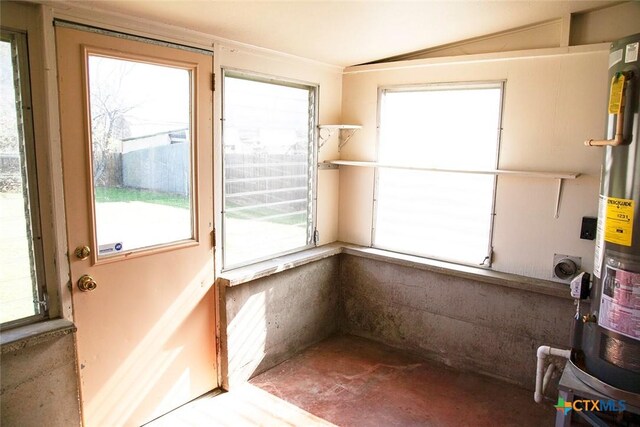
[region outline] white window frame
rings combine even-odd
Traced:
[[[459,89],[466,88],[499,87],[501,94],[500,98],[496,150],[494,169],[498,169],[503,126],[503,119],[506,84],[506,80],[489,80],[485,81],[446,82],[400,85],[379,86],[378,91],[376,121],[377,126],[376,139],[376,160],[379,161],[379,157],[381,137],[382,104],[385,93],[390,92],[407,92],[433,90]],[[409,251],[401,252],[387,249],[383,246],[376,244],[376,234],[379,182],[379,168],[375,167],[374,172],[374,182],[371,236],[371,246],[378,249],[415,256],[427,259],[432,259],[462,265],[491,269],[493,261],[493,234],[496,215],[495,211],[497,188],[497,175],[493,175],[493,187],[491,205],[491,217],[489,225],[489,236],[487,244],[487,257],[479,263],[468,263],[435,256],[427,256]]]
[[[312,248],[317,245],[317,231],[316,227],[317,221],[318,151],[319,96],[320,88],[317,84],[229,67],[222,67],[221,86],[221,147],[220,152],[221,178],[221,211],[220,209],[222,232],[221,246],[222,252],[222,265],[221,272],[227,271]],[[229,265],[227,264],[225,247],[227,239],[227,228],[225,222],[225,213],[226,193],[224,153],[225,111],[225,80],[226,76],[253,81],[310,90],[313,95],[313,100],[310,106],[310,140],[311,152],[309,157],[310,177],[309,189],[311,202],[311,219],[307,225],[307,243],[303,246],[286,251],[273,254],[241,263]]]

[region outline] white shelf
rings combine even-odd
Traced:
[[[545,179],[555,179],[558,183],[554,217],[558,219],[563,182],[566,179],[575,179],[579,177],[581,173],[569,172],[526,171],[518,170],[503,170],[499,169],[487,170],[461,169],[445,169],[406,165],[396,165],[365,161],[334,160],[322,162],[324,164],[338,166],[347,166],[377,168],[424,171],[446,173],[480,174],[493,175],[504,175]]]
[[[324,129],[360,129],[363,127],[359,125],[354,125],[336,124],[330,125],[332,124],[327,124],[323,125],[318,125],[319,128]]]
[[[335,124],[326,124],[324,125],[318,125],[319,131],[318,137],[319,141],[318,148],[319,149],[328,141],[336,130],[339,131],[339,138],[338,151],[342,150],[341,149],[358,130],[363,127],[359,125]]]
[[[484,174],[495,175],[509,175],[529,177],[553,179],[576,179],[581,173],[565,172],[550,172],[532,171],[510,170],[502,170],[498,169],[490,170],[460,169],[449,169],[435,168],[407,165],[397,165],[374,162],[362,161],[338,160],[325,161],[325,163],[336,165],[364,167],[372,167],[407,170],[418,170],[435,172],[456,173]]]

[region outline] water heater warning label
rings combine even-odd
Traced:
[[[626,246],[631,246],[632,242],[634,207],[634,201],[629,199],[606,198],[606,213],[604,227],[604,240],[611,243]]]
[[[608,110],[609,114],[620,114],[622,106],[624,89],[625,85],[625,75],[621,73],[617,73],[617,74],[613,76],[611,83],[609,105]]]
[[[598,324],[602,327],[640,341],[640,273],[636,273],[618,269],[607,266],[605,275],[602,282],[603,286],[603,291],[600,303],[600,308]]]

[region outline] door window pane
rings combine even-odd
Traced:
[[[378,173],[374,246],[400,252],[477,265],[482,263],[490,254],[492,215],[495,180],[493,175],[434,172],[419,170],[380,169]],[[474,85],[460,84],[444,86],[427,86],[413,90],[385,90],[381,98],[380,133],[378,161],[387,164],[458,170],[492,170],[496,168],[499,136],[502,84],[486,84]]]
[[[43,308],[38,302],[42,297],[38,272],[38,265],[40,261],[40,240],[38,222],[34,155],[29,103],[27,62],[25,47],[27,38],[21,34],[3,32],[0,41],[0,122],[0,324],[43,314]]]
[[[223,130],[224,180],[224,268],[240,265],[304,247],[310,244],[312,232],[313,152],[312,146],[314,125],[315,88],[306,86],[292,85],[280,82],[254,80],[246,77],[226,74],[224,81],[224,126]]]
[[[193,238],[192,130],[191,125],[191,72],[185,69],[89,54],[88,62],[91,121],[93,184],[95,203],[95,222],[99,257],[186,240]]]

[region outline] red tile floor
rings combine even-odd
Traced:
[[[352,336],[336,336],[323,341],[227,393],[220,394],[210,393],[148,424],[147,427],[201,426],[344,426],[456,426],[490,427],[509,426],[554,426],[555,410],[550,402],[540,405],[534,404],[532,392],[498,380],[471,373],[463,373],[434,362],[427,361],[375,342]]]
[[[427,361],[375,342],[352,336],[336,336],[318,344],[251,380],[251,384],[280,398],[318,417],[341,426],[554,426],[555,410],[551,404],[538,405],[533,402],[533,392],[494,379],[471,373],[463,373],[434,362]]]

